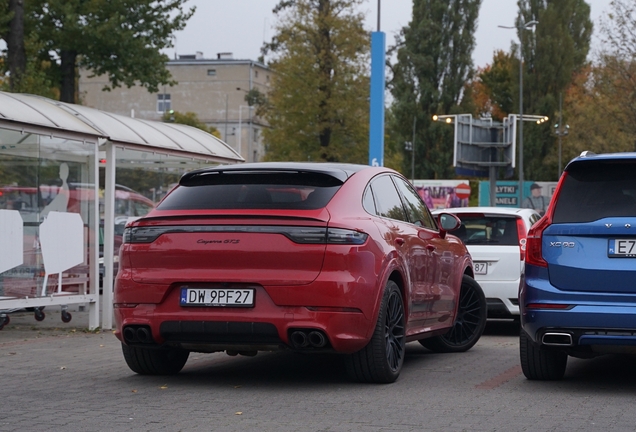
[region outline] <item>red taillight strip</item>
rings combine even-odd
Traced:
[[[531,303],[526,306],[526,309],[555,309],[562,310],[571,308],[574,305],[564,304],[558,304],[536,303]]]
[[[525,223],[522,218],[517,218],[517,223],[518,239],[520,251],[520,260],[523,261],[525,260],[526,251],[527,233]]]
[[[542,240],[543,232],[547,227],[551,225],[554,212],[554,208],[561,190],[564,181],[568,174],[564,172],[561,177],[553,195],[546,213],[535,225],[531,227],[527,235],[526,250],[526,264],[528,264],[547,268],[548,264],[543,258],[542,253]]]

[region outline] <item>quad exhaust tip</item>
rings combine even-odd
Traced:
[[[151,344],[155,342],[153,338],[149,326],[142,326],[132,325],[130,326],[126,326],[123,330],[123,337],[125,342],[129,344],[134,344],[138,343],[145,344]]]
[[[572,346],[573,342],[572,335],[568,333],[552,332],[546,332],[542,337],[542,344],[550,346]]]
[[[290,342],[294,349],[324,348],[328,342],[326,335],[322,331],[310,329],[296,329],[291,332],[290,337]]]

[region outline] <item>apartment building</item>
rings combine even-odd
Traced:
[[[101,91],[108,82],[106,76],[90,77],[90,71],[81,71],[78,87],[81,103],[87,106],[113,113],[151,120],[160,120],[166,111],[173,110],[180,112],[194,112],[202,122],[219,130],[221,134],[221,139],[236,150],[249,162],[262,160],[264,153],[262,130],[268,126],[264,120],[256,115],[255,108],[249,106],[245,99],[247,92],[254,88],[265,94],[268,92],[272,72],[263,64],[256,61],[235,59],[231,53],[218,53],[214,59],[206,59],[200,51],[193,55],[181,55],[167,63],[167,68],[178,85],[161,87],[159,93],[151,93],[142,86],[116,88],[110,91]]]

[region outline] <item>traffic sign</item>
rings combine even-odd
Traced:
[[[465,184],[459,184],[455,189],[455,193],[459,199],[466,199],[470,197],[471,189],[469,185],[464,183]]]

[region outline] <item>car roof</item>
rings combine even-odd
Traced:
[[[576,164],[583,163],[592,161],[631,160],[636,160],[636,152],[609,153],[598,154],[588,151],[584,151],[577,157],[571,160],[565,168],[565,172],[572,164]]]
[[[517,215],[522,216],[524,215],[535,214],[539,215],[539,213],[532,209],[526,208],[497,207],[496,207],[483,206],[479,207],[461,207],[438,209],[432,210],[432,214],[438,214],[443,212],[452,213],[481,213],[488,214],[511,215]]]
[[[356,173],[364,169],[371,168],[367,165],[340,163],[300,162],[261,162],[259,163],[248,163],[228,165],[223,165],[199,169],[188,172],[181,177],[180,182],[186,181],[200,175],[228,172],[236,173],[263,172],[306,172],[326,174],[338,179],[343,182]]]

